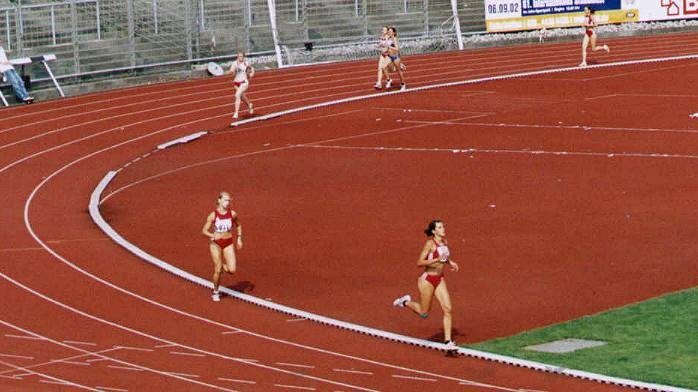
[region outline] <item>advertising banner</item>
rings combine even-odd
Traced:
[[[596,10],[595,19],[598,24],[635,22],[639,21],[637,9],[622,9],[620,0],[485,0],[486,31],[494,32],[519,31],[546,28],[554,28],[580,26],[583,24],[583,8],[588,6]]]
[[[640,21],[657,21],[683,19],[694,19],[698,18],[698,0],[622,0],[622,8],[625,10],[638,10],[639,14]]]

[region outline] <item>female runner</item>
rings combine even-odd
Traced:
[[[456,344],[452,339],[452,307],[450,297],[444,277],[444,270],[446,263],[450,266],[452,271],[458,271],[459,267],[457,263],[450,259],[450,252],[447,244],[445,226],[441,220],[432,220],[424,232],[429,238],[425,244],[417,262],[418,267],[424,267],[424,272],[419,278],[417,283],[420,296],[420,302],[412,301],[410,294],[403,296],[393,302],[394,306],[407,307],[423,318],[427,317],[430,309],[433,297],[437,299],[443,311],[444,343],[450,348],[456,348]]]
[[[245,59],[245,54],[242,52],[238,52],[236,61],[231,66],[227,74],[234,73],[235,103],[235,110],[233,116],[233,120],[238,119],[241,100],[245,102],[248,108],[250,114],[254,114],[253,105],[245,94],[249,87],[249,80],[254,76],[255,70]]]
[[[377,76],[377,81],[373,88],[377,89],[381,89],[382,85],[383,75],[386,79],[390,79],[388,72],[384,72],[384,68],[390,64],[391,62],[388,56],[388,51],[387,36],[388,26],[383,26],[377,47],[379,51],[379,56]]]
[[[602,49],[606,51],[606,52],[610,52],[608,45],[598,46],[596,44],[597,35],[595,31],[596,23],[593,16],[596,11],[587,6],[584,10],[585,17],[583,26],[585,30],[582,45],[582,61],[579,66],[583,67],[587,66],[587,48],[591,42],[592,51],[597,51]]]
[[[243,245],[242,238],[242,227],[238,221],[238,214],[230,208],[231,197],[229,193],[224,191],[219,194],[216,209],[209,214],[202,229],[203,235],[210,238],[209,248],[214,266],[212,280],[213,286],[212,301],[220,301],[220,295],[218,291],[221,271],[233,274],[236,270],[236,257],[233,236],[233,230],[235,230],[237,235],[236,241],[237,249],[241,249]],[[213,232],[210,231],[213,226]]]
[[[398,41],[396,28],[392,26],[388,28],[386,39],[386,44],[388,48],[388,56],[391,62],[384,68],[384,72],[388,74],[390,65],[393,65],[397,71],[399,75],[401,85],[400,90],[402,91],[406,90],[404,74],[404,67],[401,63],[400,54],[400,50]],[[390,89],[392,81],[389,77],[385,85],[386,89]]]

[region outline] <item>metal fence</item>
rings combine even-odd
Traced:
[[[119,70],[132,70],[158,66],[187,68],[189,63],[232,56],[238,49],[254,54],[272,53],[275,49],[270,20],[270,3],[274,4],[280,46],[292,49],[302,48],[307,41],[317,45],[347,45],[373,40],[382,25],[397,25],[402,37],[424,37],[454,33],[450,0],[274,0],[110,0],[17,0],[12,3],[0,0],[0,45],[6,49],[10,57],[55,53],[59,59],[53,67],[59,77],[82,76]],[[484,0],[459,0],[458,5],[462,31],[484,31]]]

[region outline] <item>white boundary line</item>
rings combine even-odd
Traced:
[[[371,94],[341,99],[282,111],[239,121],[231,124],[232,127],[308,110],[389,95],[440,88],[556,73],[639,64],[696,59],[697,55],[690,55],[618,62],[584,67],[568,67],[518,73],[424,86],[404,91]],[[668,392],[694,392],[687,389],[614,377],[500,355],[460,347],[457,352],[462,355],[549,373],[554,373],[587,380],[653,391]],[[449,350],[443,344],[376,329],[331,318],[278,304],[222,287],[219,291],[236,298],[269,309],[307,319],[320,323],[398,342],[440,350]],[[99,203],[101,195],[116,175],[117,171],[109,171],[91,194],[89,205],[90,215],[97,226],[118,244],[140,258],[184,279],[208,288],[212,289],[212,283],[165,262],[147,253],[125,239],[104,220],[99,210]]]

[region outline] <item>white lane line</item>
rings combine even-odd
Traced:
[[[153,346],[156,348],[159,348],[174,347],[179,345],[175,344],[167,343],[169,344],[162,344]]]
[[[348,373],[355,374],[367,375],[371,375],[375,374],[373,372],[363,371],[359,371],[351,369],[342,369],[334,368],[333,371],[338,372]]]
[[[255,359],[239,358],[234,358],[234,359],[242,362],[253,363],[257,363],[261,361]]]
[[[128,366],[112,365],[107,365],[107,367],[116,369],[133,371],[137,371],[141,372],[145,370],[144,369],[136,368]],[[166,373],[168,372],[163,372]]]
[[[393,374],[392,377],[395,378],[406,379],[419,381],[423,381],[434,382],[438,381],[437,379],[427,378],[417,377],[413,376],[397,375]]]
[[[464,110],[442,110],[430,109],[408,108],[401,108],[379,107],[372,107],[371,109],[390,111],[395,111],[404,112],[411,113],[409,112],[420,113],[424,112],[429,113],[452,113],[461,114],[484,115],[493,115],[497,113],[495,112],[472,111]]]
[[[303,321],[307,321],[307,319],[303,318],[295,318],[291,319],[287,319],[286,322],[294,322]]]
[[[95,388],[106,391],[124,392],[128,392],[128,389],[115,388],[111,387],[97,386]]]
[[[504,387],[494,385],[475,382],[465,381],[461,381],[463,382],[459,382],[459,385],[463,385],[476,386],[481,388],[490,389],[509,392],[525,392],[527,391],[532,392],[537,390],[532,390],[521,388],[515,388],[517,389]],[[540,392],[547,392],[545,391],[537,391]]]
[[[21,335],[5,334],[6,337],[19,339],[38,340],[42,340],[44,339],[40,337]]]
[[[230,334],[236,334],[245,332],[240,330],[237,330],[233,331],[225,331],[220,334],[224,334],[222,335]]]
[[[506,154],[539,155],[574,156],[581,156],[602,157],[611,158],[615,157],[636,158],[652,158],[689,159],[698,159],[698,155],[656,153],[600,152],[587,152],[565,151],[522,149],[496,149],[474,148],[467,147],[461,148],[423,148],[401,147],[350,146],[330,145],[300,145],[297,147],[349,150],[377,151],[382,152],[387,151],[410,152],[446,153],[453,154],[466,154],[471,156],[476,153],[489,154]]]
[[[405,123],[413,123],[437,125],[449,125],[472,126],[493,127],[516,128],[527,128],[564,129],[590,131],[630,132],[637,133],[643,132],[654,133],[680,133],[693,134],[698,133],[698,130],[694,129],[666,128],[651,128],[629,127],[595,126],[590,126],[575,124],[531,124],[509,123],[487,123],[465,122],[456,122],[456,120],[438,121],[428,121],[406,120]]]
[[[4,248],[0,249],[0,252],[4,253],[9,252],[19,252],[30,251],[43,250],[42,248],[38,247],[24,247],[22,248]]]
[[[33,360],[34,358],[35,357],[19,355],[10,354],[0,353],[0,356],[10,358],[20,359]]]
[[[64,343],[78,345],[97,346],[97,344],[95,343],[89,342],[75,341],[67,340],[63,340]]]
[[[197,378],[201,377],[199,375],[183,373],[175,372],[165,372],[171,375],[173,375],[188,378]]]
[[[205,355],[203,354],[196,353],[182,352],[170,351],[170,354],[177,355],[189,356],[200,357],[205,357]]]
[[[132,351],[151,352],[155,351],[152,349],[138,347],[126,346],[115,345],[114,348],[116,349],[120,349]]]
[[[22,377],[29,376],[34,374],[36,373],[28,372],[26,373],[24,373],[16,374],[10,377]],[[28,367],[23,367],[22,370],[28,370]],[[11,370],[14,371],[16,370]]]
[[[80,366],[90,366],[90,363],[81,362],[71,361],[63,359],[54,359],[56,360],[51,360],[52,363],[62,363]]]
[[[306,390],[313,391],[317,390],[315,388],[299,386],[288,385],[280,384],[274,384],[275,387],[291,389]]]
[[[218,377],[218,380],[225,381],[240,383],[249,384],[256,384],[256,381],[249,380],[235,379],[220,377]]]
[[[45,380],[44,380],[42,379],[43,380],[39,380],[39,382],[44,383],[50,384],[65,385],[71,385],[71,384],[64,381]]]
[[[300,364],[290,363],[280,362],[276,362],[277,365],[294,367],[303,368],[314,369],[315,367],[316,366]]]

